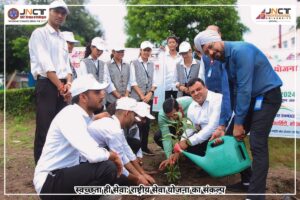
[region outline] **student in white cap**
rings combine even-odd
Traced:
[[[108,69],[104,62],[98,58],[103,54],[104,49],[105,51],[104,41],[103,39],[99,37],[94,37],[96,38],[93,38],[90,45],[87,45],[85,53],[85,57],[80,63],[80,73],[77,74],[79,78],[79,76],[87,74],[92,74],[99,83],[107,83],[110,85],[109,86],[106,90],[107,94],[108,93],[112,92],[112,86],[110,77]],[[96,111],[96,113],[102,112],[101,111],[101,110]]]
[[[131,93],[131,97],[138,101],[142,101],[152,106],[152,101],[154,94],[154,92],[157,86],[154,70],[154,63],[148,59],[150,58],[153,46],[149,41],[143,41],[140,46],[140,54],[139,58],[131,62],[130,83],[132,89]],[[148,138],[150,126],[150,122],[148,119],[146,124],[139,125],[139,129],[141,136],[142,151],[146,155],[155,155],[148,147]]]
[[[112,83],[112,92],[106,96],[107,103],[105,104],[108,106],[119,98],[129,96],[129,93],[131,89],[129,79],[130,81],[130,65],[123,60],[125,51],[125,47],[121,46],[117,47],[115,47],[112,51],[112,59],[106,63]]]
[[[118,99],[116,103],[116,109],[115,114],[111,117],[105,117],[101,119],[94,121],[89,125],[88,130],[91,135],[97,142],[99,146],[104,147],[106,146],[110,149],[117,152],[120,156],[124,166],[123,173],[131,184],[135,184],[137,185],[141,184],[148,185],[155,183],[155,180],[149,175],[145,173],[145,172],[139,164],[139,162],[135,155],[132,151],[127,142],[124,134],[123,129],[128,129],[134,125],[136,121],[140,121],[137,115],[145,115],[145,111],[144,110],[135,99],[127,97],[123,97]],[[153,115],[147,114],[149,116],[153,118]],[[124,185],[131,185],[128,183]]]
[[[70,11],[64,1],[60,0],[51,2],[50,6],[48,23],[44,26],[34,30],[29,40],[29,48],[31,67],[31,72],[37,81],[35,90],[36,98],[36,126],[34,146],[34,158],[36,164],[41,154],[46,138],[48,129],[52,120],[55,116],[67,103],[66,103],[70,98],[70,90],[72,78],[72,72],[69,61],[67,44],[64,39],[59,29],[64,22]]]
[[[235,115],[234,120],[233,136],[238,140],[243,140],[250,131],[250,147],[253,159],[252,167],[252,174],[246,178],[242,176],[242,182],[230,186],[230,188],[239,188],[240,191],[257,194],[265,193],[266,187],[266,180],[268,173],[269,164],[268,143],[269,134],[273,124],[274,119],[280,107],[282,101],[281,88],[282,82],[265,55],[257,47],[250,43],[238,41],[232,42],[222,40],[218,32],[211,30],[206,30],[199,33],[194,39],[196,48],[214,60],[218,60],[224,63],[231,85],[230,90],[233,99],[231,99]],[[248,199],[265,199],[264,195],[258,196],[249,194]],[[216,135],[217,138],[222,135]]]
[[[77,40],[75,40],[73,32],[65,31],[63,32],[62,33],[62,34],[68,45],[68,49],[69,55],[71,54],[73,50],[75,44],[80,42]],[[69,56],[70,66],[72,70],[72,76],[74,80],[77,76],[77,73],[75,68],[72,64],[70,56]]]
[[[104,90],[108,84],[100,84],[90,75],[86,75],[75,79],[71,89],[73,105],[69,105],[56,115],[50,126],[45,144],[40,158],[35,169],[33,182],[36,192],[40,194],[75,194],[74,186],[103,186],[107,184],[114,184],[118,175],[122,173],[122,166],[120,158],[115,152],[107,150],[98,146],[97,142],[90,136],[87,129],[88,125],[93,119],[93,112],[101,106],[101,103],[104,98]],[[42,196],[42,199],[71,199],[75,196]],[[83,156],[89,161],[85,163],[80,163],[80,156]]]
[[[177,95],[180,96],[190,96],[187,86],[188,81],[192,79],[197,77],[203,80],[205,80],[205,69],[204,64],[197,60],[193,58],[193,54],[191,46],[189,42],[184,41],[180,44],[179,49],[179,53],[182,57],[183,59],[179,62],[176,65],[176,71],[175,75],[176,83],[176,88],[183,94]]]

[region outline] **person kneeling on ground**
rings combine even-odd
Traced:
[[[50,126],[45,144],[40,158],[35,169],[33,182],[36,192],[40,194],[42,199],[53,199],[53,196],[44,196],[43,193],[52,194],[60,193],[71,194],[75,194],[74,186],[103,186],[107,184],[115,184],[117,177],[122,173],[122,164],[118,155],[114,152],[101,148],[93,138],[89,134],[87,129],[88,123],[92,121],[94,111],[101,108],[104,95],[104,90],[108,84],[100,84],[90,75],[85,75],[74,80],[71,89],[72,99],[73,105],[69,105],[59,112],[53,120]],[[55,199],[72,199],[72,196],[55,196]],[[89,161],[85,163],[80,163],[80,156],[83,156]]]
[[[192,121],[193,125],[196,129],[196,133],[193,129],[186,129],[186,138],[182,138],[179,144],[182,149],[201,156],[205,156],[206,147],[209,139],[218,126],[220,116],[222,99],[222,95],[208,90],[205,85],[203,81],[199,78],[193,78],[188,82],[187,86],[193,100],[188,109],[187,113],[187,117]],[[160,164],[159,169],[162,170],[168,165],[172,165],[178,160],[180,153],[173,153],[168,159],[164,161]]]
[[[145,173],[145,172],[140,165],[138,160],[135,155],[132,151],[127,142],[124,133],[122,129],[128,129],[133,126],[136,120],[140,120],[138,116],[146,117],[155,118],[149,113],[145,114],[144,110],[148,108],[143,108],[144,103],[135,101],[135,99],[127,97],[123,97],[118,99],[116,103],[116,110],[115,114],[111,117],[105,117],[101,119],[94,121],[89,125],[88,130],[91,135],[97,142],[101,147],[107,147],[112,150],[116,151],[122,158],[123,170],[123,176],[124,182],[122,182],[122,185],[129,185],[133,183],[137,185],[142,184],[147,185],[154,184],[155,180],[149,175]]]

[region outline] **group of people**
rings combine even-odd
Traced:
[[[29,43],[31,63],[31,71],[37,81],[35,92],[36,96],[36,128],[34,146],[34,155],[36,166],[34,177],[34,186],[38,193],[74,194],[74,186],[96,186],[116,183],[120,185],[155,184],[155,179],[141,166],[143,155],[155,155],[148,147],[148,140],[151,120],[156,119],[151,113],[152,100],[157,84],[154,64],[150,59],[153,46],[149,41],[141,41],[139,57],[127,64],[124,60],[125,47],[113,47],[111,60],[104,62],[99,59],[104,50],[103,40],[99,37],[93,38],[86,49],[85,58],[81,60],[79,69],[72,68],[69,55],[76,41],[72,32],[60,32],[59,28],[69,13],[67,5],[61,0],[51,2],[48,23],[43,27],[38,28],[32,33]],[[158,166],[162,170],[169,165],[173,165],[180,158],[180,153],[174,153],[170,134],[176,134],[170,125],[179,120],[181,116],[189,118],[195,128],[186,130],[188,136],[179,142],[181,148],[199,155],[205,155],[207,141],[215,139],[215,144],[220,142],[219,137],[227,134],[232,135],[238,140],[243,140],[250,131],[250,147],[253,159],[252,166],[241,173],[241,182],[226,187],[249,193],[248,199],[264,199],[268,169],[268,138],[273,121],[281,103],[281,88],[282,82],[263,53],[253,45],[245,42],[234,42],[222,41],[219,27],[211,25],[195,36],[193,49],[189,42],[184,41],[179,44],[177,37],[171,36],[167,38],[167,45],[159,59],[164,72],[165,101],[158,115],[159,130],[154,137],[155,142],[165,151],[166,159]],[[51,196],[41,195],[42,199],[51,199]],[[65,199],[72,196],[56,196],[56,198]]]

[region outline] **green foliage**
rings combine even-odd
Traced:
[[[296,28],[299,29],[300,29],[300,17],[298,15],[296,23],[297,24]]]
[[[17,59],[19,59],[23,61],[24,65],[24,71],[29,71],[29,59],[30,59],[28,54],[29,50],[28,45],[28,38],[27,38],[23,36],[21,37],[19,37],[14,40],[10,41],[11,47],[13,52],[13,56]]]
[[[34,88],[24,88],[22,89],[14,89],[6,90],[6,113],[13,116],[20,116],[24,115],[28,112],[33,110],[34,108]],[[0,106],[0,110],[4,112],[4,90],[0,91],[0,102],[1,102]]]
[[[171,166],[167,166],[167,170],[166,174],[168,183],[172,184],[171,183],[177,184],[180,179],[181,179],[181,175],[178,163],[174,164],[176,165]]]
[[[219,26],[222,32],[223,40],[242,40],[242,34],[249,29],[241,23],[237,12],[233,6],[199,6],[206,4],[225,4],[234,5],[237,0],[225,0],[221,1],[211,0],[202,1],[199,5],[199,1],[193,0],[184,1],[182,0],[174,0],[172,1],[164,1],[163,4],[167,4],[176,5],[176,4],[185,5],[197,4],[198,6],[138,6],[127,6],[128,13],[125,19],[125,25],[128,36],[126,46],[131,47],[137,47],[144,40],[149,40],[157,44],[161,44],[169,35],[175,35],[180,38],[180,41],[189,41],[193,43],[193,40],[197,33],[205,29],[209,25],[213,24]],[[125,0],[126,4],[131,5],[139,4],[150,5],[161,4],[161,1],[157,0]]]

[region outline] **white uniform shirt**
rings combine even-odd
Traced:
[[[56,115],[51,124],[49,129],[44,147],[40,158],[35,169],[34,178],[33,182],[37,193],[40,193],[42,187],[47,177],[48,173],[54,170],[75,166],[79,164],[81,154],[91,163],[95,163],[108,160],[110,154],[106,149],[100,148],[93,138],[89,134],[87,130],[88,123],[92,120],[85,110],[76,104],[66,107]]]
[[[184,63],[184,62],[183,58],[180,62],[180,65],[184,67],[186,70],[185,78],[188,80],[188,77],[187,76],[190,72],[191,66],[191,65],[195,64],[197,64],[196,60],[194,59],[193,58],[192,63],[190,66],[186,66]],[[204,65],[201,64],[201,62],[200,62],[200,66],[199,70],[198,75],[197,77],[203,80],[204,82],[205,80],[205,69]],[[175,73],[176,85],[179,85],[178,77],[178,73]]]
[[[130,71],[130,82],[129,80],[130,86],[136,86],[138,85],[136,81],[136,77],[135,68],[133,64],[133,62],[131,62]],[[153,70],[153,74],[152,87],[157,87],[158,83],[157,85],[157,79],[155,71],[155,67],[153,64],[154,69]],[[139,56],[138,61],[141,63],[145,66],[145,70],[147,70],[147,66],[149,62],[151,62],[149,59],[147,62],[143,62],[142,58],[140,57]]]
[[[109,84],[110,85],[106,88],[106,92],[108,93],[110,93],[115,90],[117,90],[116,89],[113,84],[111,80],[107,65],[105,63],[104,66],[104,73],[103,78],[104,82]],[[81,59],[80,63],[80,67],[77,74],[77,77],[88,74],[86,65]],[[99,58],[95,60],[93,59],[91,55],[90,56],[89,54],[88,59],[91,59],[97,68],[98,70],[100,58],[99,60]]]
[[[54,71],[59,79],[65,79],[68,74],[72,74],[68,53],[68,48],[67,43],[64,39],[60,31],[57,31],[48,24],[43,27],[41,27],[34,30],[29,40],[29,48],[31,67],[31,72],[36,80],[38,74],[44,77],[47,77],[47,72]]]
[[[124,165],[136,159],[136,157],[129,146],[125,138],[125,136],[120,124],[120,122],[116,116],[112,116],[112,118],[107,117],[94,121],[89,125],[88,130],[91,136],[93,137],[100,147],[107,147],[111,150],[116,151],[114,152],[118,153],[121,158],[123,165]],[[123,174],[128,177],[129,173],[123,166]]]
[[[177,53],[176,57],[175,58],[170,55],[169,51],[166,51],[165,53],[161,55],[160,60],[160,66],[162,66],[164,71],[163,70],[164,76],[164,87],[165,91],[171,91],[169,90],[177,91],[176,85],[176,80],[175,76],[176,72],[176,64],[181,61],[181,56]]]
[[[192,129],[187,130],[187,133],[189,137],[189,141],[191,142],[192,146],[199,144],[209,139],[218,126],[220,116],[222,99],[222,94],[215,93],[211,91],[208,91],[207,97],[202,106],[197,103],[198,102],[192,101],[188,109],[187,116],[192,122],[195,127],[195,125],[199,125],[201,126],[201,130],[199,132],[192,135],[193,131]]]

